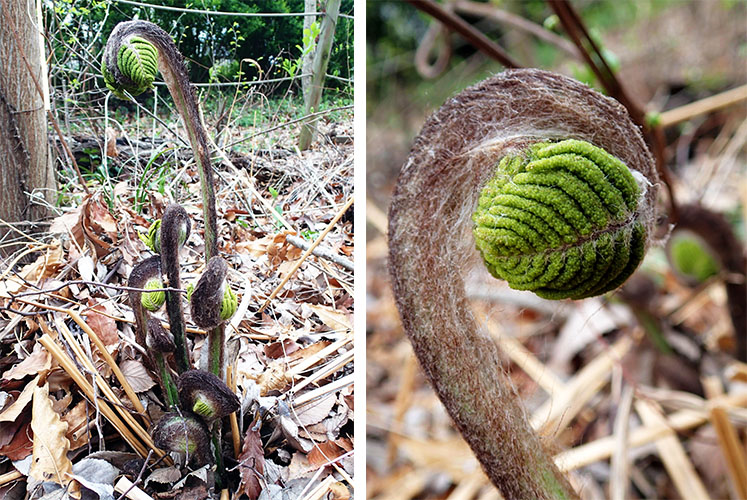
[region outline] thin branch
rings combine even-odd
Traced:
[[[433,17],[442,23],[449,29],[458,33],[476,48],[491,58],[497,61],[507,68],[517,68],[521,67],[518,63],[513,60],[501,47],[471,25],[458,16],[448,11],[432,0],[407,0],[407,2],[423,12]]]

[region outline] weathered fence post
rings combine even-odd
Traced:
[[[320,30],[319,40],[314,53],[311,82],[305,101],[305,114],[309,114],[318,110],[333,41],[341,0],[328,0]],[[299,150],[307,150],[316,135],[316,123],[319,117],[314,117],[305,122],[302,126],[299,138]]]
[[[301,71],[302,77],[302,90],[304,97],[304,105],[309,97],[309,90],[311,83],[311,76],[313,57],[313,53],[309,51],[303,55]],[[308,15],[304,17],[304,22],[303,26],[304,34],[307,30],[311,31],[312,25],[316,20],[316,16]],[[304,0],[304,12],[308,14],[316,11],[316,0]]]

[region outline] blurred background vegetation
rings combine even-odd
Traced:
[[[51,8],[46,9],[48,27],[60,43],[54,45],[54,60],[72,73],[86,68],[98,71],[98,60],[91,60],[91,54],[98,54],[106,41],[106,36],[118,22],[134,19],[148,20],[160,26],[170,34],[187,61],[192,83],[257,79],[260,68],[264,77],[288,76],[288,61],[292,62],[299,58],[303,49],[303,17],[244,17],[172,11],[103,0],[51,0]],[[165,0],[156,3],[163,6],[210,11],[245,13],[304,13],[304,0]],[[347,16],[339,18],[328,73],[347,79],[352,76],[353,27],[353,0],[342,0],[340,13]],[[259,63],[259,68],[243,63],[243,74],[239,75],[240,61],[250,59]],[[86,50],[70,50],[80,46]],[[80,82],[71,79],[72,86]]]
[[[387,215],[391,194],[413,141],[428,116],[457,92],[503,70],[502,66],[476,50],[455,33],[444,36],[437,23],[406,2],[369,1],[366,5],[367,41],[367,269],[366,341],[367,363],[367,498],[378,499],[498,498],[423,376],[403,332],[388,280]],[[746,84],[747,73],[747,2],[740,0],[570,0],[631,99],[653,120],[660,114]],[[714,279],[697,287],[679,283],[661,248],[651,248],[637,276],[652,286],[651,316],[671,336],[701,346],[695,364],[681,353],[669,357],[645,342],[621,364],[632,368],[627,383],[673,389],[695,396],[703,391],[685,382],[688,377],[698,382],[709,359],[724,360],[722,348],[734,339],[722,283]],[[747,106],[743,100],[713,112],[695,113],[663,127],[665,160],[673,178],[673,189],[680,204],[697,202],[725,216],[743,242],[747,215],[747,124]],[[495,320],[497,330],[519,339],[549,371],[572,379],[600,352],[595,348],[640,327],[638,320],[626,320],[614,328],[593,326],[592,342],[579,349],[579,332],[602,318],[618,315],[615,298],[573,302],[535,301],[530,294],[509,290],[500,281],[477,281],[471,305]],[[543,0],[439,1],[503,48],[519,65],[557,71],[602,90],[549,6]],[[689,434],[679,435],[712,498],[729,498],[724,458],[708,425]],[[577,419],[555,443],[566,450],[609,434],[619,401],[618,388],[598,391],[585,417]],[[626,498],[681,498],[656,454],[642,448],[632,465],[637,473]],[[610,498],[609,464],[603,459],[573,473],[584,481],[583,498]],[[504,366],[531,413],[543,400],[543,394],[515,363]],[[685,310],[690,302],[692,315],[685,321],[672,315],[671,310]],[[565,363],[557,363],[558,352],[574,352]],[[661,202],[662,222],[668,213]],[[430,48],[427,41],[436,33]]]
[[[747,2],[740,0],[685,1],[681,0],[573,0],[573,4],[593,36],[604,48],[607,59],[635,100],[651,112],[669,109],[732,87],[747,81]],[[448,37],[453,53],[443,72],[432,78],[423,77],[416,68],[416,52],[434,21],[405,2],[370,1],[366,3],[367,43],[367,78],[368,148],[367,168],[370,186],[383,189],[380,199],[378,189],[371,189],[373,197],[384,203],[412,142],[427,115],[458,91],[502,70],[502,66],[486,57],[454,33]],[[527,21],[570,44],[556,16],[543,0],[495,0],[480,2],[458,0],[443,3],[504,48],[520,65],[557,71],[594,86],[594,77],[586,65],[559,45],[545,41],[512,23],[475,13],[480,9],[494,9],[503,19]],[[437,40],[428,60],[432,64],[442,49],[441,42]],[[376,147],[387,142],[387,148]]]

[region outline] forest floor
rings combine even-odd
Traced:
[[[119,131],[90,128],[66,137],[86,175],[88,192],[73,180],[62,187],[52,223],[44,234],[16,235],[21,249],[2,262],[0,275],[0,498],[57,498],[65,491],[86,496],[95,491],[101,500],[117,498],[207,498],[214,483],[211,466],[176,468],[168,458],[144,461],[162,455],[149,440],[148,429],[167,411],[156,373],[145,366],[144,347],[134,343],[134,315],[123,288],[134,265],[151,254],[140,238],[170,203],[180,203],[189,215],[193,229],[180,256],[182,286],[195,282],[204,269],[203,217],[199,178],[189,147],[175,139],[163,126],[145,119],[138,125],[129,120]],[[241,400],[241,410],[223,422],[223,447],[230,497],[271,498],[348,498],[353,492],[353,252],[353,113],[344,110],[320,120],[318,139],[307,152],[295,149],[299,125],[282,126],[287,117],[275,115],[256,128],[220,125],[219,115],[206,114],[210,132],[225,149],[229,158],[215,157],[219,251],[229,264],[228,283],[238,297],[238,310],[227,324],[227,357],[232,387]],[[195,328],[185,307],[193,366],[204,366],[205,332]],[[329,226],[329,231],[311,256],[304,252]],[[170,114],[169,127],[185,137],[182,126]],[[250,136],[239,147],[229,143]],[[164,310],[154,314],[164,321]]]

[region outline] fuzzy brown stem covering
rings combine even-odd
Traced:
[[[653,161],[640,132],[620,104],[567,77],[540,70],[508,70],[453,97],[426,122],[401,173],[391,205],[389,228],[390,266],[395,296],[405,329],[424,370],[445,407],[495,485],[506,499],[573,498],[577,496],[533,431],[511,385],[500,366],[500,352],[475,319],[465,293],[465,276],[481,262],[473,239],[471,216],[483,185],[492,176],[501,157],[539,141],[572,138],[588,141],[622,160],[631,169],[645,175],[644,205],[652,208],[657,182]],[[648,235],[653,233],[653,216],[644,217]]]
[[[161,258],[162,266],[167,278],[169,287],[174,288],[180,288],[179,251],[181,245],[180,240],[180,234],[188,235],[190,228],[189,218],[184,208],[177,204],[170,204],[166,209],[162,218],[160,233]],[[186,341],[185,327],[181,293],[166,291],[166,305],[170,328],[176,348],[175,353],[176,366],[179,373],[189,370],[191,366]]]

